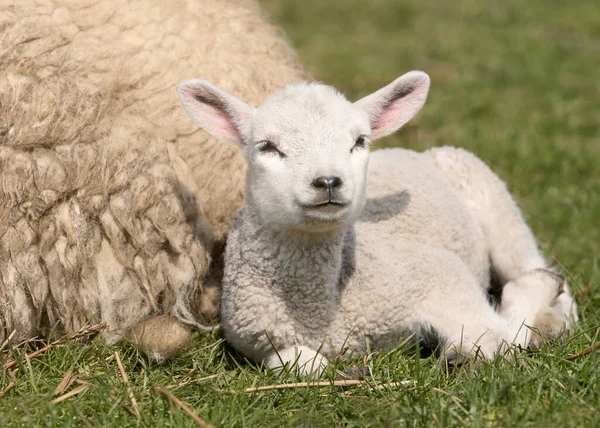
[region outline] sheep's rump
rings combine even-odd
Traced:
[[[15,329],[19,339],[46,334],[57,325],[60,332],[77,330],[86,322],[94,319],[105,322],[112,333],[130,326],[149,314],[170,313],[191,324],[202,322],[202,317],[196,307],[201,296],[203,278],[209,266],[210,233],[202,218],[195,196],[195,184],[174,146],[149,134],[116,129],[102,136],[94,122],[105,120],[107,99],[99,95],[21,75],[18,84],[0,83],[0,106],[2,111],[0,144],[0,340]],[[74,120],[78,129],[70,137],[74,144],[61,144],[64,136],[70,133]],[[47,108],[49,97],[57,104],[58,109]]]
[[[53,328],[59,333],[72,332],[91,320],[102,321],[117,335],[150,314],[170,314],[191,325],[203,325],[215,317],[218,293],[210,278],[211,253],[217,257],[233,217],[243,201],[245,162],[235,149],[214,141],[192,124],[179,106],[174,87],[178,81],[196,76],[209,80],[256,104],[276,88],[306,76],[282,36],[264,20],[256,4],[248,1],[176,0],[103,1],[99,0],[20,0],[0,3],[0,342],[16,329],[15,340],[47,335]]]

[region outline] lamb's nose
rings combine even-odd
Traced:
[[[317,188],[330,189],[335,188],[341,186],[342,182],[341,178],[336,176],[322,176],[313,180],[312,185]]]

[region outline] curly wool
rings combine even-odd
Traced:
[[[178,106],[174,83],[184,78],[200,74],[257,104],[276,88],[307,77],[281,32],[269,25],[255,2],[239,0],[224,2],[189,0],[109,0],[18,0],[0,4],[0,220],[0,342],[16,329],[15,341],[56,332],[69,334],[93,319],[107,323],[108,336],[117,338],[149,315],[168,314],[191,326],[203,326],[217,315],[219,268],[210,270],[211,257],[218,260],[231,221],[243,202],[246,164],[237,150],[213,139],[190,123]]]
[[[192,325],[207,321],[215,314],[196,312],[194,298],[201,298],[202,280],[209,266],[210,228],[205,224],[195,197],[195,185],[172,143],[161,141],[148,134],[129,134],[124,131],[116,131],[94,142],[19,150],[6,141],[0,146],[0,247],[0,339],[16,329],[18,340],[46,334],[58,323],[60,332],[74,332],[92,318],[106,323],[109,332],[118,332],[150,314],[169,313]]]

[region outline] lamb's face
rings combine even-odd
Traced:
[[[246,144],[246,152],[249,162],[248,185],[248,199],[258,211],[263,221],[276,226],[318,232],[332,230],[343,226],[356,217],[364,204],[365,194],[365,181],[368,162],[368,146],[371,130],[368,115],[364,110],[349,102],[332,88],[324,85],[304,83],[288,87],[272,96],[255,111],[252,121],[251,137]]]
[[[429,77],[423,72],[414,71],[406,74],[372,94],[354,103],[349,102],[332,88],[324,85],[304,83],[290,86],[272,96],[260,108],[252,109],[242,101],[207,82],[195,79],[182,82],[177,88],[183,106],[192,119],[203,128],[221,140],[234,143],[244,150],[249,162],[248,185],[248,201],[258,212],[264,222],[275,226],[313,232],[329,231],[342,227],[356,217],[365,202],[365,182],[368,160],[368,142],[392,133],[413,117],[425,103],[429,86]]]

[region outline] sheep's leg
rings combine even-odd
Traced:
[[[541,308],[549,307],[560,291],[560,282],[555,281],[553,287],[546,287],[545,277],[538,275],[528,280],[537,287],[515,283],[506,284],[509,297],[498,311],[489,304],[487,294],[474,274],[459,256],[450,251],[413,240],[398,240],[384,261],[379,269],[358,273],[366,277],[357,279],[363,284],[368,283],[369,287],[346,288],[341,305],[343,316],[339,323],[334,324],[335,332],[334,337],[344,337],[343,332],[350,327],[355,331],[364,331],[367,338],[373,338],[377,347],[385,347],[392,337],[405,338],[407,333],[414,333],[433,346],[439,346],[447,358],[459,355],[471,357],[477,354],[489,359],[505,350],[508,345],[515,344],[525,347],[529,345],[532,335],[528,327],[532,325]],[[380,281],[373,281],[373,272],[386,271],[389,275],[377,277]],[[363,259],[359,251],[356,256],[358,266]],[[378,308],[373,311],[365,311],[364,308]],[[521,303],[533,301],[533,305]]]
[[[437,276],[429,281],[420,281],[434,285],[423,299],[414,309],[417,316],[417,333],[424,331],[437,338],[436,342],[447,359],[451,360],[458,355],[469,357],[477,355],[488,359],[503,351],[506,346],[513,343],[520,345],[525,345],[526,337],[518,336],[517,326],[511,326],[508,321],[488,304],[486,295],[470,272],[465,267],[464,271],[449,270],[443,283],[436,281]]]
[[[539,346],[543,338],[553,338],[558,336],[563,325],[564,313],[562,304],[559,299],[565,296],[564,290],[565,282],[561,277],[545,269],[535,269],[504,285],[501,304],[498,309],[499,313],[515,328],[520,326],[533,328],[518,328],[517,332],[516,341],[524,346],[528,345]]]
[[[539,321],[539,317],[548,315],[543,311],[553,308],[553,304],[562,291],[562,282],[555,276],[544,270],[535,270],[514,281],[509,282],[505,287],[506,297],[497,313],[488,303],[485,294],[478,285],[474,277],[463,275],[461,283],[453,283],[453,296],[446,294],[443,305],[439,305],[442,296],[432,295],[422,302],[423,307],[418,309],[420,319],[419,326],[429,326],[436,332],[442,349],[450,360],[456,355],[471,356],[478,354],[485,358],[492,358],[495,354],[503,352],[509,344],[513,344],[525,347],[539,339],[539,335],[528,327]],[[548,276],[553,280],[553,285],[548,284]]]
[[[546,269],[547,265],[537,246],[534,236],[525,222],[519,209],[502,181],[482,161],[472,154],[461,149],[446,147],[431,150],[430,153],[437,165],[456,187],[476,221],[481,225],[487,241],[493,268],[502,286],[512,281],[520,287],[530,287],[537,288],[537,284],[530,284],[533,279],[527,273],[537,269]],[[576,307],[568,287],[565,283],[562,294],[554,300],[552,306],[544,309],[540,315],[539,323],[544,325],[545,334],[555,338],[564,323],[568,329],[577,320]],[[555,284],[555,280],[548,277],[546,283],[550,291]],[[538,308],[537,299],[533,297],[528,303],[533,308]],[[506,298],[507,289],[502,289],[502,299]],[[560,320],[555,316],[559,311],[562,315]]]
[[[506,346],[513,342],[514,335],[506,320],[493,310],[483,297],[468,306],[462,307],[458,310],[445,309],[441,306],[438,311],[427,314],[421,321],[418,329],[422,331],[424,327],[437,336],[438,345],[443,355],[449,362],[455,360],[457,356],[471,358],[478,356],[487,359],[493,358],[497,354],[503,352]]]

